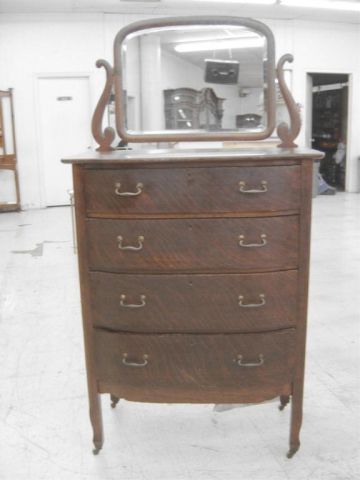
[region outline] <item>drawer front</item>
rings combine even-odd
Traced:
[[[298,215],[266,218],[245,218],[174,220],[127,220],[87,219],[87,225],[89,248],[89,265],[92,270],[116,272],[174,272],[236,272],[280,270],[296,269],[298,262]]]
[[[215,389],[219,387],[256,387],[260,385],[265,388],[290,382],[294,359],[295,329],[278,332],[251,334],[181,335],[177,334],[165,335],[124,334],[94,330],[96,375],[99,381],[145,388],[171,387]]]
[[[138,169],[88,170],[85,174],[85,190],[87,210],[88,214],[120,214],[124,215],[147,214],[244,212],[272,211],[298,209],[300,200],[300,166],[292,166],[200,168]]]
[[[94,325],[120,331],[137,332],[181,332],[185,333],[198,332],[248,332],[267,331],[296,326],[297,310],[296,300],[297,294],[297,271],[292,271],[260,274],[200,275],[124,275],[94,272],[90,274],[92,316]]]

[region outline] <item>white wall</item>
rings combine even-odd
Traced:
[[[198,89],[203,88],[204,82],[204,73],[202,69],[182,59],[175,55],[170,54],[169,52],[163,51],[162,54],[162,89],[173,89],[185,87],[189,88]]]
[[[3,15],[0,19],[0,82],[1,88],[14,87],[14,102],[21,195],[23,208],[40,207],[43,203],[42,194],[43,190],[42,169],[39,162],[38,133],[36,126],[37,108],[37,77],[43,74],[90,73],[92,81],[92,92],[93,108],[96,103],[96,97],[100,91],[102,80],[102,74],[95,73],[94,61],[104,56],[103,24],[101,16],[54,15],[50,16],[36,15],[13,15],[9,16]]]
[[[360,190],[358,165],[360,154],[360,58],[359,50],[360,42],[360,25],[332,23],[324,23],[302,22],[293,22],[292,32],[287,32],[292,38],[292,49],[288,49],[294,56],[292,89],[294,97],[303,107],[302,113],[304,125],[306,116],[312,113],[306,111],[307,95],[306,73],[311,72],[336,73],[345,73],[350,74],[350,84],[348,139],[346,190],[353,192]],[[303,125],[298,141],[301,145],[305,145],[306,131]],[[280,42],[276,42],[279,55],[285,53]]]
[[[254,113],[261,115],[264,113],[263,102],[263,88],[245,88],[249,93],[245,96],[240,98],[240,104],[239,102],[240,109],[237,113],[241,114]]]
[[[37,77],[43,74],[85,73],[90,75],[92,90],[91,94],[93,109],[102,90],[104,73],[95,68],[95,59],[102,58],[112,61],[113,56],[112,47],[114,36],[121,27],[133,21],[144,19],[144,15],[78,14],[44,14],[30,15],[2,14],[0,18],[0,89],[13,87],[16,119],[21,194],[23,208],[30,208],[43,206],[41,195],[43,188],[42,167],[39,161],[38,140],[38,133],[36,125],[37,106]],[[360,154],[360,59],[358,48],[360,41],[360,26],[351,24],[327,23],[263,19],[275,34],[277,49],[277,58],[288,52],[293,53],[294,57],[292,85],[295,99],[303,105],[303,117],[306,118],[306,72],[328,72],[349,73],[351,77],[350,110],[347,189],[351,191],[358,191],[358,158]],[[305,145],[305,129],[303,128],[298,141],[300,145]]]
[[[139,38],[136,37],[127,42],[126,60],[125,65],[127,66],[125,79],[124,83],[124,87],[127,92],[127,96],[133,98],[134,106],[134,125],[131,127],[136,130],[141,128],[140,121],[141,116],[140,87],[140,74],[139,76],[140,66],[139,43]]]

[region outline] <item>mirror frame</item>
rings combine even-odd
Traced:
[[[115,93],[115,109],[116,127],[119,137],[123,140],[131,143],[197,141],[238,141],[261,140],[268,138],[275,129],[275,114],[276,110],[275,95],[275,43],[273,34],[269,27],[259,21],[248,18],[223,16],[191,16],[187,17],[171,17],[135,22],[121,29],[116,36],[114,42],[114,66],[113,77]],[[129,34],[144,30],[165,27],[184,26],[203,25],[215,26],[220,25],[243,26],[248,27],[265,36],[267,43],[267,59],[265,71],[266,73],[267,93],[264,104],[267,114],[267,126],[263,131],[257,132],[215,132],[193,133],[189,131],[182,133],[172,133],[169,129],[154,133],[129,133],[125,126],[125,117],[123,109],[126,99],[123,95],[122,68],[122,61],[121,50],[124,42]]]

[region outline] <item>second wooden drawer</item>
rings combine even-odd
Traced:
[[[298,264],[298,237],[299,231],[298,216],[282,216],[263,218],[249,218],[158,220],[133,220],[87,219],[87,228],[89,247],[89,269],[116,272],[197,272],[201,273],[214,272],[242,272],[296,269]]]

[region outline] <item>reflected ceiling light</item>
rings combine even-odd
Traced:
[[[195,52],[204,51],[223,50],[236,49],[249,48],[264,47],[264,39],[259,37],[255,38],[246,38],[243,37],[239,38],[232,38],[228,40],[202,41],[177,44],[174,48],[176,52]]]
[[[346,11],[356,11],[360,12],[360,3],[353,1],[325,0],[280,0],[281,5],[285,6],[294,7],[310,8],[319,9],[324,9]]]

